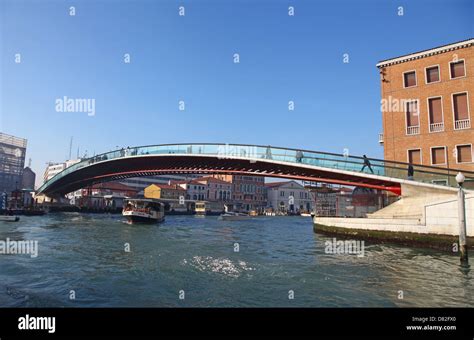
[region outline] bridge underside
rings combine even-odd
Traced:
[[[360,174],[321,168],[307,167],[263,160],[251,162],[247,159],[224,159],[216,157],[196,156],[158,155],[160,156],[136,156],[100,162],[74,171],[53,182],[42,193],[49,196],[62,195],[94,184],[108,181],[121,180],[132,177],[174,174],[220,174],[251,175],[292,179],[364,187],[391,191],[397,194],[401,193],[400,184],[377,176],[365,177],[363,173]]]

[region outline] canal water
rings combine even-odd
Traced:
[[[18,223],[0,222],[0,240],[38,240],[38,256],[5,254],[0,255],[0,307],[7,307],[233,307],[421,307],[474,306],[474,273],[461,270],[458,258],[435,250],[416,249],[394,245],[365,244],[364,256],[325,253],[325,242],[333,238],[313,233],[310,217],[260,217],[245,221],[223,221],[215,217],[179,216],[167,216],[164,223],[157,225],[130,225],[125,223],[120,215],[103,215],[68,213],[60,213],[37,217],[22,217]]]

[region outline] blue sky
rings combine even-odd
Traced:
[[[56,0],[42,1],[0,0],[0,131],[29,139],[27,157],[32,159],[32,167],[41,178],[47,161],[64,161],[68,155],[70,137],[74,135],[73,156],[80,146],[81,156],[86,149],[89,155],[111,150],[116,147],[179,142],[218,142],[275,145],[342,153],[345,147],[353,154],[383,158],[383,150],[377,141],[381,126],[379,75],[375,64],[381,60],[473,37],[474,2],[469,0],[395,1],[391,0],[351,1],[306,1],[234,0],[170,1]],[[92,118],[83,112],[55,112],[55,100],[62,97],[96,99],[96,114]],[[185,17],[178,16],[178,6],[185,6]],[[132,56],[129,64],[122,62],[125,52]],[[288,16],[288,6],[295,6],[295,16]],[[234,52],[240,54],[240,64],[233,63]],[[295,101],[295,111],[288,111],[289,100]],[[69,6],[75,6],[76,16],[69,16]],[[185,111],[179,111],[179,100],[185,101]],[[343,53],[349,53],[349,63],[343,63]],[[398,16],[398,6],[403,6],[404,16]],[[21,53],[21,63],[15,63],[16,53]]]

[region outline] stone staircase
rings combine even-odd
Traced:
[[[440,190],[435,188],[421,188],[414,185],[402,185],[402,197],[397,201],[382,209],[367,215],[368,218],[373,218],[408,219],[421,221],[423,217],[425,205],[435,202],[452,199],[456,199],[456,191],[449,192],[444,190]]]

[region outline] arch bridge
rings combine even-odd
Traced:
[[[413,165],[414,171],[413,181],[407,179],[408,164],[404,163],[370,158],[370,167],[365,166],[363,157],[340,154],[260,145],[206,143],[208,144],[190,143],[192,144],[167,144],[135,147],[108,152],[85,159],[65,169],[43,184],[38,190],[38,194],[53,196],[62,195],[98,183],[142,176],[177,174],[223,174],[273,177],[364,187],[389,191],[401,196],[403,185],[414,185],[434,189],[453,191],[457,185],[454,178],[459,170],[454,169],[417,165]],[[474,172],[462,171],[469,182],[474,183]]]

